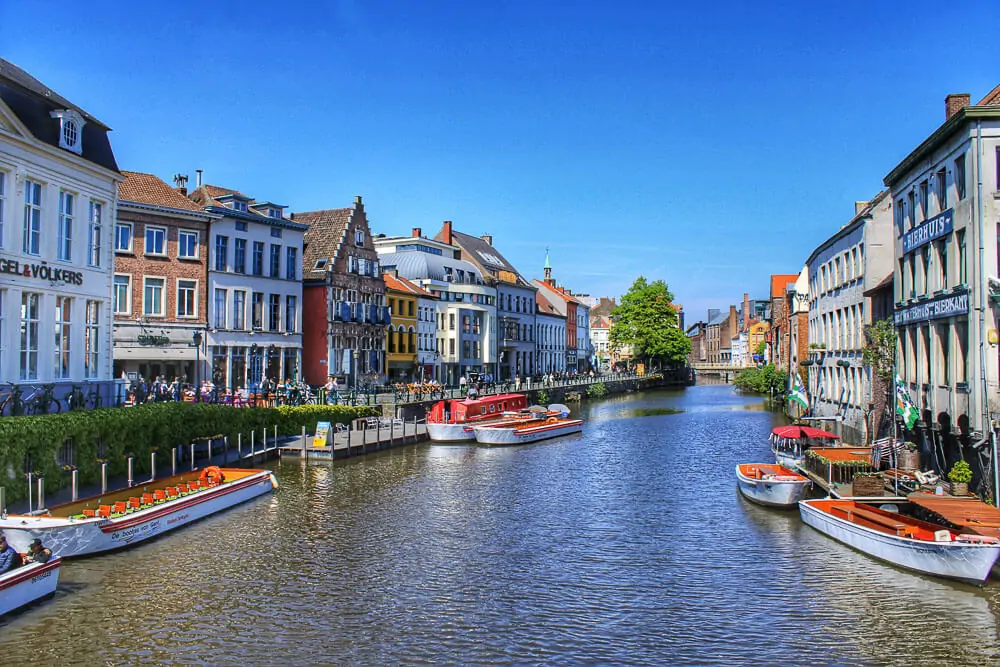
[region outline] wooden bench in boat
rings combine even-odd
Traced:
[[[911,526],[867,509],[856,507],[847,508],[835,505],[830,510],[835,511],[845,514],[848,520],[853,521],[854,517],[863,519],[894,531],[899,536],[911,536],[915,528]]]

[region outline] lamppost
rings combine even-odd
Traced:
[[[203,335],[200,329],[197,329],[193,332],[192,341],[196,351],[196,363],[194,372],[195,402],[200,402],[200,384],[199,380],[200,374],[200,349],[203,339]]]
[[[359,350],[353,349],[351,352],[353,361],[354,379],[354,394],[357,398],[358,386],[358,380],[359,370],[358,366]]]

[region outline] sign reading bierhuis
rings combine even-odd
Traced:
[[[83,276],[82,272],[53,267],[46,264],[28,263],[10,259],[0,258],[0,274],[9,274],[42,280],[61,282],[74,285],[83,285]]]
[[[896,326],[904,325],[959,315],[966,315],[969,311],[969,294],[967,290],[959,293],[941,296],[931,300],[897,309],[894,316]]]

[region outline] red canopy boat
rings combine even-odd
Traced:
[[[787,425],[774,428],[771,435],[781,438],[791,439],[814,438],[840,440],[839,436],[829,432],[807,426],[791,425]]]

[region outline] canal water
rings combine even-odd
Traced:
[[[366,665],[440,664],[483,665],[563,664],[660,665],[898,665],[999,664],[1000,586],[976,588],[904,573],[854,552],[802,525],[797,514],[750,506],[734,491],[733,468],[739,462],[768,461],[767,434],[778,418],[758,399],[737,396],[727,385],[618,397],[584,406],[584,434],[518,448],[418,445],[337,463],[274,462],[282,488],[277,493],[128,551],[66,563],[57,596],[0,625],[0,664]]]

